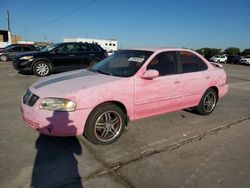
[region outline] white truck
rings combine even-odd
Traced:
[[[11,44],[11,32],[6,30],[0,30],[0,48],[3,48]]]

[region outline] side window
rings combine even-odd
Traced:
[[[151,61],[147,67],[147,71],[149,69],[153,69],[158,71],[160,76],[171,75],[171,74],[175,74],[177,73],[177,69],[176,52],[174,51],[170,51],[168,52],[164,52],[159,54]]]
[[[90,51],[90,49],[89,45],[83,44],[77,44],[76,47],[76,51],[79,52],[85,52]]]
[[[31,51],[32,49],[33,48],[29,47],[24,46],[23,49],[23,51]]]
[[[22,51],[22,47],[21,46],[17,46],[15,47],[14,47],[10,49],[9,48],[9,52],[21,52]]]
[[[67,53],[74,52],[74,49],[75,45],[73,44],[65,44],[63,45],[59,47],[58,47],[57,51],[60,53]]]
[[[181,73],[186,73],[193,72],[202,71],[207,69],[207,66],[205,62],[197,56],[194,54],[190,52],[186,51],[180,51],[179,54],[179,61],[180,65]]]

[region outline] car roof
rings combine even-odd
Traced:
[[[163,47],[159,48],[135,48],[121,49],[124,50],[131,50],[146,51],[156,52],[169,51],[188,51],[193,52],[195,51],[183,48],[167,47]]]

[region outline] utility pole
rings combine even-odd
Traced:
[[[8,31],[12,31],[10,29],[10,21],[9,10],[7,10],[7,15],[8,27]]]

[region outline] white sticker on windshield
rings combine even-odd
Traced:
[[[128,61],[132,61],[142,63],[144,60],[144,58],[138,57],[131,57],[128,59]]]

